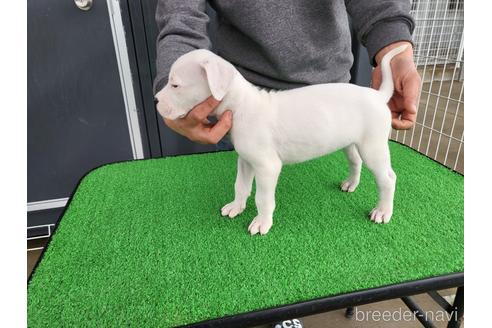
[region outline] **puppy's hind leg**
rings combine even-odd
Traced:
[[[386,139],[375,142],[366,141],[358,147],[361,157],[375,177],[379,193],[379,198],[376,207],[371,211],[370,216],[372,222],[379,223],[388,223],[391,218],[393,210],[393,203],[396,181],[396,175],[391,167],[389,148]]]
[[[349,163],[349,177],[341,183],[341,190],[347,192],[353,192],[357,187],[359,183],[362,164],[362,160],[357,149],[355,144],[352,144],[344,149],[347,158]]]
[[[237,166],[237,175],[235,185],[235,199],[231,202],[222,207],[221,212],[222,216],[227,216],[231,218],[235,217],[243,212],[246,206],[246,202],[251,192],[254,175],[253,169],[250,164],[240,157],[239,156]]]

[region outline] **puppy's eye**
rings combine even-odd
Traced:
[[[171,84],[171,87],[175,89],[176,88],[178,88],[178,85],[176,84]]]

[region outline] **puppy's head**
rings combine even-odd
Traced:
[[[175,61],[171,68],[167,85],[155,95],[158,101],[157,109],[161,116],[172,120],[186,116],[191,109],[212,95],[216,99],[220,101],[227,93],[232,82],[236,70],[232,65],[220,57],[207,50],[200,49],[192,51],[182,56]]]

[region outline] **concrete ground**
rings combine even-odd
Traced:
[[[365,305],[357,307],[352,319],[348,319],[344,317],[345,310],[339,310],[305,317],[301,318],[305,328],[371,328],[384,328],[397,327],[406,328],[421,327],[420,323],[409,312],[404,316],[406,310],[409,311],[400,299],[392,300]],[[445,320],[435,320],[443,317],[443,310],[426,294],[416,295],[415,299],[423,310],[428,313],[429,318],[435,318],[434,322],[437,328],[445,328],[447,323]],[[41,253],[41,250],[27,251],[27,276],[29,276]],[[28,248],[44,247],[46,243],[46,239],[28,241]],[[455,291],[454,289],[440,291],[442,296],[454,295]],[[256,328],[269,328],[273,325],[263,325]],[[386,313],[384,319],[382,316],[384,311]],[[406,318],[407,320],[399,319]]]
[[[407,131],[392,131],[391,138],[408,145],[432,158],[461,173],[464,173],[464,145],[460,142],[463,135],[464,125],[464,91],[462,94],[463,81],[453,80],[442,81],[437,80],[432,82],[427,81],[430,74],[428,71],[424,77],[426,81],[423,85],[418,109],[418,113],[415,127]],[[447,67],[444,76],[450,77],[454,71],[454,67]],[[437,67],[435,77],[441,77],[443,67],[441,71]],[[426,69],[432,71],[432,66]],[[421,71],[421,76],[423,76],[423,71]],[[459,73],[455,73],[455,78],[458,74]]]

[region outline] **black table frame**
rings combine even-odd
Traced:
[[[399,298],[413,311],[416,317],[424,327],[429,328],[435,327],[432,322],[426,320],[421,309],[410,296],[423,293],[428,293],[443,309],[452,314],[447,328],[457,328],[461,326],[464,310],[464,272],[458,272],[439,276],[368,289],[311,300],[303,302],[228,316],[204,321],[184,326],[192,328],[211,327],[248,327],[316,314],[347,308],[346,316],[350,318],[355,306],[373,303],[381,301]],[[53,231],[32,270],[27,282],[28,286],[33,275],[42,260],[51,241],[82,180],[90,173],[98,168],[115,163],[108,163],[95,168],[85,174],[74,189],[62,213],[58,218]],[[449,304],[436,291],[449,288],[458,288],[453,306]],[[121,163],[135,160],[117,162]]]
[[[448,328],[456,328],[460,326],[463,318],[464,306],[464,272],[450,274],[375,288],[306,301],[288,305],[245,313],[200,322],[188,325],[186,327],[200,328],[205,327],[248,327],[316,314],[341,309],[347,308],[346,316],[350,317],[354,306],[398,298],[401,298],[424,327],[435,327],[433,323],[425,319],[423,312],[410,296],[427,292],[444,310],[451,314],[451,319],[448,324]],[[435,291],[454,287],[458,288],[453,306],[448,303]]]

